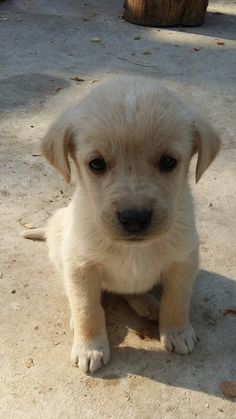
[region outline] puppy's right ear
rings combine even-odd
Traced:
[[[71,179],[71,170],[69,160],[69,155],[74,161],[74,153],[75,149],[74,142],[74,132],[75,130],[71,116],[70,112],[66,112],[51,126],[49,130],[45,136],[42,140],[41,144],[41,148],[42,152],[47,159],[64,177],[67,183],[69,183]]]

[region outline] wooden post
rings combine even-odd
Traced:
[[[124,18],[129,22],[134,23],[139,25],[150,26],[192,26],[201,25],[204,21],[206,11],[208,4],[208,0],[124,0]]]

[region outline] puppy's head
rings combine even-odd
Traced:
[[[154,81],[141,78],[121,78],[106,83],[96,88],[85,97],[77,107],[67,112],[52,126],[42,142],[42,150],[46,157],[63,175],[68,182],[70,181],[70,168],[69,155],[74,161],[78,171],[81,194],[81,199],[85,199],[85,211],[89,212],[91,220],[103,233],[116,240],[141,241],[155,238],[166,232],[171,226],[184,197],[190,160],[194,153],[198,153],[196,172],[196,181],[198,181],[218,152],[220,143],[219,138],[213,128],[197,115],[187,109],[183,103],[167,90]]]

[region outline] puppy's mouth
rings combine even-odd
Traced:
[[[150,237],[146,236],[147,237],[141,236],[125,236],[121,237],[116,237],[115,240],[122,242],[126,244],[135,244],[145,243],[150,241]]]
[[[130,238],[126,238],[123,240],[131,242],[136,242],[147,241],[147,238],[141,237],[132,237]]]
[[[145,232],[138,234],[125,234],[117,235],[113,236],[113,239],[121,243],[133,245],[131,244],[147,244],[149,243],[157,240],[168,232],[170,225],[166,225],[165,228],[159,229],[158,231],[152,230],[151,229],[145,233]]]

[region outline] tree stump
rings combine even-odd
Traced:
[[[208,0],[124,0],[124,18],[129,22],[134,23],[139,25],[150,26],[194,26],[201,25],[204,21],[206,11],[208,4]]]

